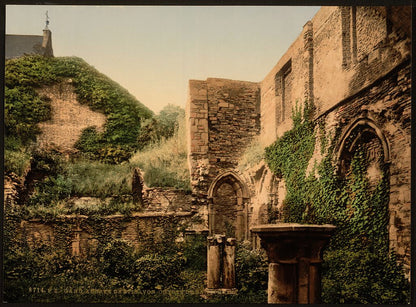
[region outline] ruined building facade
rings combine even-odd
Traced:
[[[379,179],[382,173],[377,160],[380,156],[389,169],[390,191],[388,224],[390,245],[398,254],[406,270],[410,271],[410,209],[411,156],[410,152],[411,132],[410,120],[411,114],[411,7],[321,7],[315,16],[305,24],[301,33],[264,79],[258,83],[211,78],[204,81],[194,80],[189,81],[189,97],[187,105],[189,158],[194,203],[203,209],[206,226],[211,234],[229,234],[241,239],[253,239],[250,233],[251,226],[267,222],[267,206],[281,206],[285,193],[285,183],[272,174],[264,162],[244,171],[238,169],[238,161],[248,146],[257,138],[264,147],[271,144],[286,131],[292,128],[292,110],[297,102],[301,104],[306,100],[313,103],[316,108],[313,121],[324,124],[326,133],[333,137],[337,134],[333,160],[341,177],[358,145],[364,146],[370,159],[367,175],[370,181]],[[319,163],[323,157],[318,142],[307,172],[312,171],[315,162]]]

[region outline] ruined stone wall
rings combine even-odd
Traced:
[[[3,183],[4,181],[4,199],[3,197],[4,203],[4,207],[10,207],[17,203],[17,202],[19,198],[19,193],[23,190],[24,186],[22,179],[17,176],[17,175],[13,173],[8,173],[10,174],[4,174]]]
[[[209,143],[208,156],[210,168],[209,176],[213,179],[226,170],[236,168],[240,157],[248,145],[259,132],[259,89],[257,83],[227,80],[221,79],[207,79],[208,99],[208,114],[209,136]]]
[[[63,216],[53,221],[48,222],[37,219],[29,220],[22,220],[19,227],[16,231],[16,235],[27,241],[30,248],[44,244],[58,248],[64,246],[69,254],[76,256],[87,257],[95,253],[99,244],[105,244],[113,239],[122,239],[129,242],[138,249],[145,249],[149,241],[154,242],[163,243],[163,235],[165,223],[170,223],[174,220],[181,224],[188,225],[192,218],[193,214],[188,212],[169,212],[165,213],[155,212],[145,212],[141,213],[135,213],[131,216],[119,215],[115,215],[104,217],[100,219],[91,219],[87,216],[82,215],[72,216]]]
[[[387,35],[387,24],[386,17],[381,15],[383,11],[384,15],[386,11],[386,7],[379,7],[371,9],[367,7],[356,7],[356,17],[357,55],[357,61],[359,62],[363,60],[366,56],[372,52],[375,46],[384,39]],[[352,9],[348,8],[349,12]]]
[[[42,133],[38,136],[37,140],[39,148],[47,148],[52,145],[56,146],[63,151],[72,151],[76,141],[79,139],[83,129],[94,125],[98,131],[102,132],[106,121],[106,116],[101,113],[93,111],[87,106],[82,105],[78,102],[74,88],[70,81],[66,81],[52,86],[45,87],[39,90],[39,95],[43,95],[51,99],[52,115],[50,120],[39,124]]]
[[[366,120],[375,127],[380,135],[376,143],[372,142],[368,145],[379,148],[369,148],[370,152],[374,151],[376,156],[369,159],[379,158],[382,151],[388,165],[390,185],[390,197],[388,206],[389,216],[389,233],[390,247],[397,252],[408,274],[410,270],[411,226],[411,145],[411,91],[410,60],[407,60],[372,86],[345,101],[331,112],[322,116],[319,120],[324,120],[327,135],[335,135],[335,130],[339,129],[341,137],[336,140],[336,151],[333,158],[335,163],[339,163],[343,157],[338,155],[343,136],[358,119],[364,121],[361,128],[357,128],[360,134],[370,126],[365,124]],[[310,171],[313,165],[321,159],[319,152],[319,143],[317,139],[315,153],[309,164]],[[385,138],[388,153],[383,147],[380,141]],[[380,176],[368,170],[368,176],[371,181],[371,176]]]
[[[407,35],[409,24],[398,23],[393,17],[387,17],[395,13],[388,13],[385,7],[334,7],[321,7],[311,21],[306,23],[300,35],[261,83],[261,137],[264,144],[268,145],[285,132],[291,128],[290,111],[297,100],[302,104],[305,99],[309,99],[314,102],[318,116],[328,111],[342,100],[356,93],[387,73],[410,55],[410,39]],[[289,97],[285,91],[281,76],[285,73],[287,63],[291,63],[291,87]]]
[[[240,157],[255,136],[259,134],[260,127],[259,100],[259,87],[257,83],[214,78],[210,78],[205,81],[190,81],[190,95],[187,107],[189,140],[189,160],[193,193],[199,204],[206,204],[208,190],[212,181],[217,177],[228,170],[236,168]]]
[[[261,88],[261,103],[260,107],[261,111],[261,143],[266,146],[275,141],[276,137],[280,136],[286,131],[290,129],[292,124],[291,118],[292,110],[297,104],[302,106],[305,99],[311,98],[312,92],[311,82],[312,76],[312,69],[311,54],[313,47],[311,39],[313,31],[310,23],[307,22],[298,38],[292,44],[273,69],[268,74],[260,84]]]
[[[164,188],[156,187],[154,188],[145,188],[143,191],[143,196],[144,210],[148,212],[189,212],[194,209],[191,205],[192,201],[192,197],[190,193],[184,190],[171,188]]]
[[[62,215],[50,220],[37,219],[21,220],[19,227],[16,231],[16,235],[27,242],[31,248],[44,244],[58,248],[66,248],[68,253],[77,256],[87,257],[95,253],[99,244],[105,244],[113,239],[122,239],[129,242],[138,249],[146,249],[148,242],[163,243],[163,234],[170,227],[176,228],[179,224],[186,229],[185,234],[203,233],[207,227],[204,221],[205,214],[196,208],[191,206],[191,197],[190,193],[180,189],[166,188],[149,188],[145,187],[142,194],[143,208],[138,212],[134,212],[130,215],[117,214],[106,216],[89,216],[81,214],[73,215]],[[73,197],[67,201],[67,205],[85,209],[97,207],[104,204],[109,205],[116,199],[109,197],[104,199],[92,197]],[[124,195],[126,201],[131,201],[128,195]],[[181,240],[181,236],[175,239]]]
[[[291,112],[297,103],[302,106],[305,99],[313,103],[316,109],[313,120],[317,123],[321,121],[325,126],[326,137],[331,141],[338,133],[337,148],[332,161],[341,169],[357,144],[361,142],[371,156],[372,161],[367,174],[374,183],[380,174],[376,161],[381,153],[386,157],[390,175],[389,229],[390,245],[398,254],[408,273],[410,268],[410,111],[411,104],[410,91],[410,52],[411,38],[410,7],[321,7],[315,16],[305,24],[300,34],[273,68],[260,83],[260,140],[263,147],[271,144],[286,131],[292,128]],[[243,139],[250,139],[241,127],[239,116],[228,116],[230,103],[223,81],[214,78],[206,81],[190,81],[190,159],[192,184],[197,202],[206,200],[206,192],[217,175],[226,170],[237,172],[249,191],[249,207],[247,215],[249,226],[267,222],[274,208],[281,208],[285,195],[285,185],[282,179],[274,177],[265,165],[261,163],[242,172],[236,171],[234,162],[245,146]],[[320,144],[321,131],[316,127],[316,146],[307,171],[311,173],[314,165],[322,160]],[[241,142],[234,142],[240,128]]]

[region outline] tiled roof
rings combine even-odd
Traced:
[[[44,49],[42,46],[43,36],[33,35],[6,35],[5,46],[5,55],[6,59],[8,59],[22,56],[26,54],[37,54],[44,55]]]

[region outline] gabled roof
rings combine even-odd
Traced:
[[[5,58],[7,59],[14,58],[22,56],[26,54],[36,54],[43,55],[45,51],[43,47],[42,49],[43,36],[33,35],[12,35],[6,34],[5,41]]]

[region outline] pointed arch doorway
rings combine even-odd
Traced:
[[[248,222],[248,214],[249,194],[246,186],[238,175],[233,172],[227,172],[218,176],[212,183],[208,191],[209,207],[209,211],[208,222],[210,235],[221,234],[225,235],[228,237],[234,237],[238,240],[244,240],[249,239]]]

